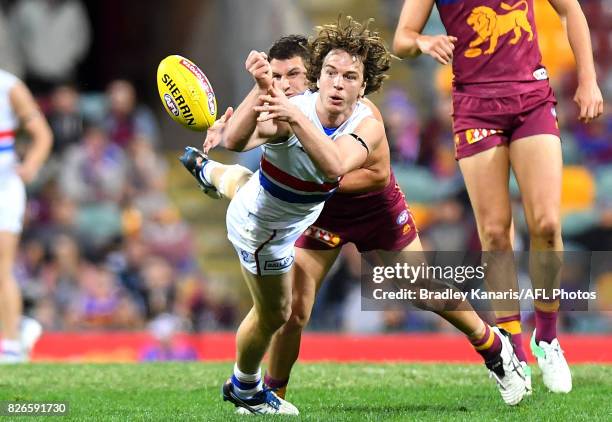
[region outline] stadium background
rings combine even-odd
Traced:
[[[156,94],[155,73],[158,61],[174,52],[190,58],[205,71],[215,90],[220,111],[237,104],[252,84],[242,64],[250,49],[266,50],[277,37],[291,33],[311,34],[313,25],[333,21],[341,11],[358,19],[373,18],[389,45],[401,6],[401,0],[344,0],[328,1],[244,0],[118,1],[88,1],[6,0],[0,2],[0,66],[24,78],[35,93],[54,130],[56,140],[52,157],[39,179],[30,187],[26,225],[16,271],[26,302],[26,312],[43,324],[46,333],[34,351],[34,360],[130,361],[155,358],[159,340],[172,342],[176,359],[232,359],[233,331],[251,303],[240,276],[238,260],[225,237],[225,203],[204,198],[176,158],[185,145],[200,146],[204,136],[184,130],[165,116]],[[449,112],[450,67],[441,67],[428,57],[410,61],[396,60],[382,92],[371,97],[385,118],[396,173],[414,213],[426,250],[477,250],[479,246],[473,218],[454,157]],[[565,247],[574,250],[609,250],[612,243],[612,117],[609,106],[603,116],[588,126],[578,123],[572,97],[576,84],[572,56],[559,20],[546,0],[534,0],[540,45],[557,95],[564,153],[563,224]],[[422,312],[361,312],[355,249],[348,247],[323,287],[308,330],[319,333],[305,339],[306,359],[353,359],[478,360],[467,344],[437,316]],[[610,361],[611,312],[563,313],[561,331],[577,336],[564,341],[569,360]],[[612,0],[590,0],[581,2],[591,29],[599,80],[607,105],[612,97]],[[527,234],[517,189],[513,183],[518,250],[525,249]],[[257,155],[214,151],[213,158],[256,167]],[[612,301],[612,273],[596,280],[608,301]],[[425,30],[431,34],[445,31],[435,14]],[[525,331],[530,328],[530,313],[525,312]]]

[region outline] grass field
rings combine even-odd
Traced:
[[[574,378],[574,391],[568,395],[554,395],[545,391],[538,370],[534,370],[534,395],[525,399],[518,407],[510,408],[502,403],[493,381],[488,378],[484,367],[469,365],[394,364],[304,364],[296,367],[287,398],[301,410],[299,420],[312,421],[498,420],[612,420],[612,366],[578,365],[572,367]],[[220,399],[220,385],[229,375],[232,365],[228,363],[195,363],[185,364],[170,363],[166,364],[35,364],[19,366],[0,366],[0,401],[67,401],[70,406],[68,420],[149,420],[172,421],[178,420],[225,421],[245,419],[233,414],[233,407]],[[48,416],[25,419],[49,421]],[[0,421],[11,419],[0,416]]]

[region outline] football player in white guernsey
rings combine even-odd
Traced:
[[[266,54],[252,51],[246,61],[246,68],[254,77],[256,86],[237,109],[225,128],[225,146],[241,152],[264,144],[264,154],[260,168],[238,192],[230,204],[227,217],[228,237],[236,249],[255,305],[239,327],[237,335],[237,360],[231,380],[223,388],[223,398],[253,413],[273,413],[298,414],[297,409],[262,385],[260,364],[272,336],[288,319],[291,313],[292,269],[295,239],[318,217],[325,200],[336,190],[340,176],[362,165],[371,150],[384,140],[384,126],[373,117],[370,109],[359,101],[362,96],[379,88],[389,65],[389,54],[378,36],[367,28],[349,19],[335,34],[337,49],[331,43],[329,50],[318,53],[323,61],[317,83],[318,92],[311,92],[288,99],[280,88],[272,86],[272,73]],[[204,163],[202,174],[206,179],[218,164],[209,160]]]
[[[331,249],[320,249],[320,244],[312,243],[309,236],[302,236],[296,244],[292,292],[292,314],[289,321],[275,333],[268,350],[268,366],[263,383],[273,389],[280,398],[285,398],[290,373],[299,353],[302,331],[308,322],[318,290],[342,246]],[[389,156],[382,151],[389,149],[387,142],[382,142],[377,149],[373,149],[363,167],[344,176],[338,191],[344,194],[342,202],[346,202],[347,215],[367,214],[374,225],[388,228],[390,219],[389,206],[393,207],[386,187],[381,192],[380,175],[386,169],[389,177]],[[299,95],[308,89],[306,66],[310,59],[308,40],[303,35],[290,35],[277,40],[270,49],[268,55],[273,77],[287,97]],[[496,351],[494,341],[489,348],[481,347],[480,342],[494,331],[467,305],[449,301],[436,300],[428,303],[414,303],[423,309],[433,311],[450,322],[467,336],[470,342],[485,361],[487,367],[494,367],[499,358],[505,359],[506,366],[510,365],[512,356],[501,348]],[[218,165],[211,173],[211,183],[215,193],[230,200],[254,173],[240,165]],[[347,233],[346,228],[355,224],[351,217],[342,221],[338,214],[338,197],[332,197],[326,204],[316,224],[322,224],[334,233]],[[200,176],[197,169],[206,158],[204,153],[188,146],[183,157],[186,167],[196,179],[202,190],[212,189]],[[207,152],[222,142],[224,128],[233,111],[231,107],[207,132],[203,145],[203,151]],[[420,262],[422,247],[417,234],[402,250],[409,253],[399,255],[399,259],[409,262],[415,259]],[[398,249],[386,249],[399,238],[391,232],[385,231],[387,245],[379,250],[380,256],[384,263],[390,257],[386,252]],[[379,121],[383,120],[376,106],[366,98],[362,98]],[[371,213],[371,201],[375,201],[381,209],[378,213]],[[350,241],[363,245],[363,239],[352,233]],[[507,351],[512,346],[495,332]],[[357,192],[359,199],[350,200],[350,192]],[[360,197],[364,191],[379,194]],[[391,252],[391,262],[399,261]],[[511,404],[515,403],[516,397],[510,397]],[[325,214],[331,203],[332,211]],[[239,408],[239,412],[248,412],[243,408]],[[411,239],[403,234],[402,239]],[[324,221],[318,223],[322,216]]]
[[[264,384],[273,389],[279,397],[284,398],[291,368],[298,357],[301,331],[307,323],[313,306],[316,293],[339,250],[322,250],[311,244],[299,243],[297,247],[293,274],[293,289],[292,314],[290,320],[275,333],[268,352],[268,370],[264,379]],[[277,40],[268,52],[273,78],[288,98],[307,91],[306,65],[310,59],[308,40],[303,35],[290,35]],[[479,340],[487,335],[487,325],[468,307],[460,306],[450,302],[436,301],[435,305],[422,303],[424,309],[436,311],[469,337],[470,341],[487,362],[491,355],[497,358],[495,351],[485,350],[478,345]],[[339,190],[345,193],[366,187],[368,192],[381,190],[378,175],[381,167],[389,169],[388,156],[380,151],[389,149],[387,142],[382,142],[377,149],[373,149],[364,167],[344,176]],[[231,200],[239,189],[246,183],[253,173],[240,165],[218,165],[210,174],[214,192]],[[202,151],[207,152],[222,142],[224,128],[233,111],[231,107],[207,132]],[[203,190],[212,189],[197,172],[206,156],[194,148],[188,147],[182,159]],[[367,210],[372,199],[384,202],[387,206],[391,203],[380,195],[352,201],[348,207],[353,207],[353,216],[359,207],[363,213],[367,213],[382,226],[388,226],[387,209],[376,216]],[[417,235],[403,250],[414,252],[405,257],[407,261],[415,258],[422,249]],[[382,121],[382,117],[374,104],[362,97],[361,101],[368,105],[378,120]],[[351,223],[337,220],[332,224],[328,213],[326,222],[334,227],[349,227]],[[238,410],[247,412],[243,407]]]
[[[22,301],[21,295],[13,274],[13,269],[25,212],[25,184],[33,181],[48,155],[52,144],[52,132],[28,88],[15,76],[0,69],[0,331],[0,363],[13,363],[22,362],[27,359],[27,348],[20,339],[19,327],[21,319]],[[14,146],[16,130],[24,128],[32,141],[22,162],[18,162]]]

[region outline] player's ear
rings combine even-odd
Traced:
[[[365,96],[366,83],[364,82],[360,90],[359,95],[361,98]]]
[[[317,79],[316,84],[317,89],[320,89],[319,79]]]

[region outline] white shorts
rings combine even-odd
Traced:
[[[25,210],[26,196],[24,184],[21,178],[16,174],[12,172],[0,172],[0,232],[9,232],[17,234],[21,233],[23,226],[23,222]]]
[[[258,275],[275,275],[285,273],[291,269],[295,256],[295,249],[294,245],[299,236],[317,219],[323,207],[323,203],[307,205],[301,204],[297,205],[284,202],[272,196],[259,185],[258,173],[255,173],[247,183],[239,190],[229,206],[226,219],[228,234],[228,238],[235,248],[242,266],[247,269],[250,273]]]

